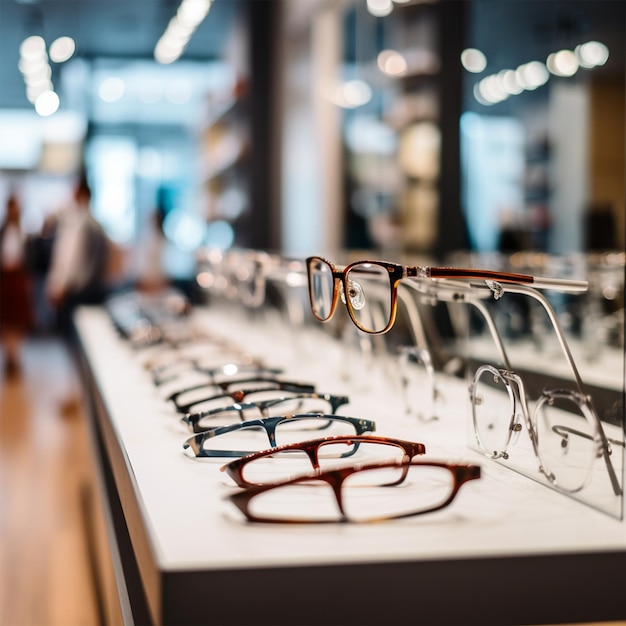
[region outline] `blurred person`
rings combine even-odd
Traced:
[[[135,250],[133,271],[135,287],[139,292],[152,293],[160,291],[169,286],[171,282],[164,268],[164,251],[167,244],[163,229],[165,214],[162,210],[157,208],[151,215],[146,228],[139,238]]]
[[[58,328],[66,338],[70,338],[72,333],[72,316],[75,309],[81,305],[101,304],[105,299],[108,291],[108,272],[109,240],[101,225],[93,216],[91,210],[91,191],[86,179],[83,175],[74,189],[72,203],[59,214],[58,230],[53,244],[49,271],[46,280],[46,294],[51,304],[57,311]]]
[[[31,293],[31,284],[27,261],[27,239],[20,222],[21,208],[17,195],[11,194],[7,201],[5,218],[0,228],[0,335],[4,356],[4,365],[7,375],[12,376],[19,374],[20,368],[20,351],[23,338],[32,326],[33,316]]]
[[[46,296],[46,282],[51,263],[52,251],[57,232],[58,220],[56,213],[50,213],[45,217],[40,231],[34,234],[29,238],[28,247],[29,266],[32,274],[34,299],[34,327],[39,332],[49,332],[54,329],[55,321],[55,314]]]

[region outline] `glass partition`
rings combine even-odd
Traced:
[[[570,275],[590,281],[587,294],[545,293],[545,301],[531,293],[505,293],[497,300],[483,286],[482,311],[474,307],[470,332],[469,370],[476,384],[472,401],[472,426],[482,433],[472,436],[472,445],[498,461],[619,518],[623,515],[622,497],[624,446],[624,177],[625,43],[626,5],[621,2],[582,0],[578,2],[474,0],[468,4],[465,49],[463,53],[463,110],[459,124],[462,162],[462,200],[475,264],[491,267],[509,263],[517,270],[536,275]],[[487,415],[493,405],[485,399],[495,396],[504,402],[501,411],[514,404],[521,427],[502,419],[496,424]],[[484,317],[490,315],[505,349],[506,362]],[[492,437],[508,438],[509,452],[498,447]],[[561,411],[555,423],[546,415]],[[567,483],[575,474],[582,484]],[[536,441],[523,432],[529,426]],[[515,372],[515,378],[499,372]]]
[[[465,299],[472,305],[468,357],[470,413],[470,445],[488,457],[552,488],[618,518],[623,517],[624,448],[623,283],[610,282],[616,289],[608,300],[599,287],[602,281],[590,267],[591,288],[584,295],[556,291],[544,292],[525,286],[474,284]],[[611,260],[620,265],[622,256]]]

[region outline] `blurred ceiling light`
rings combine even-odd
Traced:
[[[53,41],[49,49],[49,55],[51,60],[56,63],[61,63],[70,59],[73,55],[76,48],[74,40],[70,37],[66,36],[62,36]]]
[[[212,0],[183,0],[178,9],[176,14],[181,24],[186,24],[192,27],[196,27],[206,18],[211,6]]]
[[[40,36],[34,35],[28,37],[22,41],[19,51],[22,58],[29,59],[46,57],[46,45],[44,39]]]
[[[406,74],[408,66],[406,60],[402,54],[394,50],[387,49],[380,52],[377,58],[377,65],[382,72],[390,76],[401,76]]]
[[[168,64],[177,60],[182,53],[183,46],[178,45],[176,46],[164,38],[160,39],[155,48],[154,55],[156,61],[162,64]]]
[[[484,98],[481,91],[481,87],[480,83],[476,83],[473,88],[473,92],[474,96],[478,103],[487,106],[489,106],[496,103],[488,100]]]
[[[547,57],[546,65],[549,71],[556,76],[565,77],[573,76],[579,70],[579,63],[573,51],[564,49],[552,54]]]
[[[481,73],[486,67],[487,61],[484,53],[477,49],[473,48],[468,48],[463,50],[460,57],[462,66],[468,71],[474,73]]]
[[[42,67],[47,67],[48,65],[46,58],[34,58],[20,57],[18,64],[18,68],[23,75],[27,75],[31,73],[36,72]]]
[[[502,101],[508,98],[510,94],[503,87],[497,75],[491,75],[482,79],[478,84],[478,90],[481,97],[486,103],[494,104]]]
[[[52,72],[49,64],[45,63],[46,64],[39,64],[28,69],[23,75],[24,81],[27,85],[33,85],[40,84],[43,82],[49,82],[51,78]]]
[[[521,87],[527,90],[534,90],[543,85],[548,81],[549,77],[548,71],[545,65],[539,61],[533,61],[520,65],[516,70],[516,78]]]
[[[53,91],[45,91],[39,95],[35,102],[35,110],[40,116],[45,117],[52,115],[58,110],[60,103],[58,95]]]
[[[170,21],[165,31],[158,40],[154,50],[154,56],[156,61],[162,64],[168,64],[177,60],[181,55],[198,27],[208,14],[213,0],[182,0],[175,15]]]
[[[473,90],[474,96],[479,103],[485,105],[491,105],[506,100],[509,96],[521,94],[523,90],[534,90],[546,84],[551,74],[561,77],[572,77],[580,67],[591,68],[605,64],[609,56],[608,46],[596,41],[591,41],[576,47],[575,51],[564,49],[549,55],[545,64],[539,61],[532,61],[518,66],[516,70],[505,69],[496,74],[485,77],[474,86]]]
[[[31,104],[35,105],[37,113],[43,116],[52,115],[59,108],[59,100],[51,80],[52,72],[48,59],[45,40],[40,35],[32,35],[23,40],[19,47],[20,57],[18,63],[18,69],[22,74],[26,89],[26,97]],[[43,94],[53,94],[46,96]]]
[[[367,9],[370,14],[376,17],[384,17],[388,15],[392,12],[393,8],[393,4],[392,0],[367,0]]]
[[[521,93],[524,89],[520,84],[517,78],[517,74],[514,70],[509,69],[500,71],[498,74],[498,78],[504,90],[510,95],[517,95]]]
[[[110,77],[103,80],[100,84],[98,90],[98,94],[101,99],[106,102],[111,103],[118,101],[124,96],[126,90],[126,86],[123,80],[118,77]]]
[[[575,53],[581,66],[585,68],[591,68],[603,65],[606,63],[609,57],[609,51],[606,45],[597,41],[590,41],[575,48]]]
[[[48,81],[42,84],[32,85],[27,85],[26,91],[26,95],[29,102],[34,105],[40,95],[47,91],[53,91],[53,87],[52,82]]]

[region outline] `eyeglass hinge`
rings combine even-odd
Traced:
[[[409,277],[422,278],[431,278],[431,267],[427,266],[404,266],[402,272],[402,277],[405,278]]]
[[[499,300],[504,293],[504,288],[499,282],[490,280],[485,281],[492,293],[494,300]]]

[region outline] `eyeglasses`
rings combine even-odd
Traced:
[[[350,437],[343,436],[327,437],[299,442],[265,450],[234,460],[221,468],[240,488],[280,482],[287,476],[291,477],[299,475],[309,474],[312,470],[325,471],[347,463],[353,464],[365,460],[370,462],[391,461],[399,462],[406,458],[411,459],[418,455],[424,454],[426,450],[422,443],[370,435],[359,435]]]
[[[621,495],[621,488],[611,460],[612,445],[624,446],[623,441],[607,438],[602,430],[599,419],[589,397],[579,392],[565,389],[544,390],[531,413],[526,398],[526,393],[522,378],[514,372],[482,364],[476,371],[469,389],[475,438],[478,449],[486,456],[493,459],[509,460],[509,449],[517,440],[524,421],[538,464],[538,470],[554,488],[567,493],[580,492],[590,481],[595,460],[601,456],[604,460],[615,495]]]
[[[210,383],[219,377],[233,377],[237,375],[276,375],[282,373],[282,369],[270,367],[258,362],[247,362],[239,360],[230,360],[224,355],[218,355],[219,364],[215,365],[203,364],[197,357],[182,355],[180,357],[151,370],[154,386],[159,386],[182,377],[196,374],[206,378]]]
[[[270,447],[285,445],[311,438],[311,435],[342,436],[360,435],[375,430],[375,421],[336,415],[308,413],[265,418],[212,429],[195,435],[183,444],[184,449],[192,451],[196,457],[239,457],[267,448],[269,440]]]
[[[528,275],[485,270],[447,267],[407,266],[381,261],[356,261],[339,270],[329,261],[317,255],[306,259],[310,303],[313,314],[318,321],[327,322],[333,317],[339,297],[344,302],[351,320],[362,331],[372,334],[382,334],[388,332],[394,323],[397,312],[397,290],[399,282],[404,278],[427,279],[466,279],[483,280],[495,283],[508,283],[525,284],[541,288],[559,287],[566,283],[583,290],[587,288],[587,281],[565,281],[547,278],[539,278]],[[373,308],[372,303],[378,304]]]
[[[311,393],[298,393],[292,396],[285,396],[251,402],[238,402],[228,406],[186,415],[180,420],[188,425],[192,432],[199,433],[216,426],[216,420],[221,420],[220,425],[226,425],[234,421],[246,421],[274,416],[281,416],[298,413],[315,413],[334,414],[340,406],[348,404],[349,400],[347,396],[337,396],[329,394]]]
[[[251,522],[284,523],[375,522],[420,515],[444,508],[452,502],[464,483],[481,478],[480,466],[451,464],[405,459],[399,462],[388,462],[346,467],[298,477],[276,484],[253,487],[232,494],[227,497]]]
[[[268,400],[277,398],[276,392],[293,393],[315,393],[315,385],[293,381],[282,381],[270,378],[257,377],[244,380],[236,381],[236,388],[232,389],[233,384],[225,387],[210,385],[198,385],[172,394],[168,397],[174,404],[178,413],[197,415],[207,414],[213,410],[227,407],[236,402]],[[239,385],[249,385],[243,387]]]

